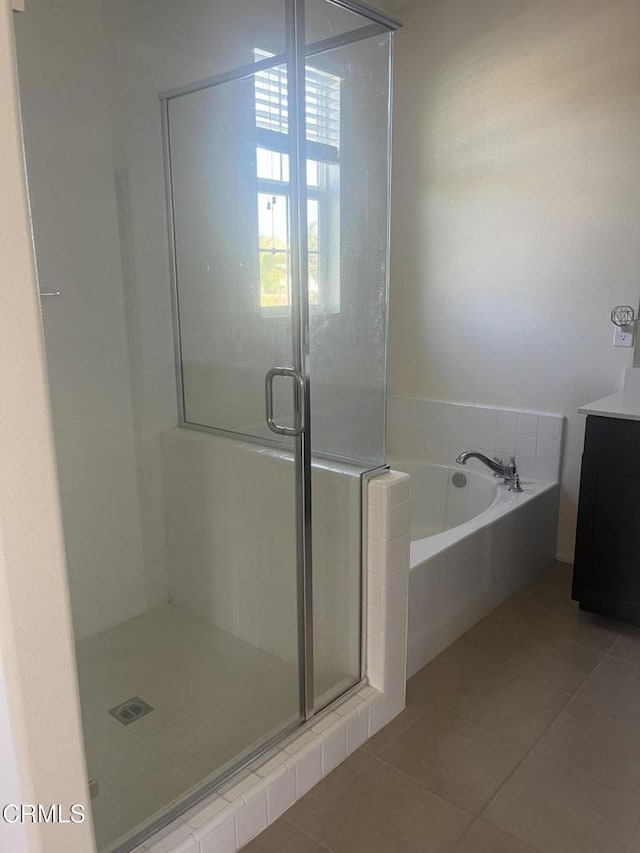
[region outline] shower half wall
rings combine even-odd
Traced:
[[[168,0],[33,0],[15,22],[28,177],[38,266],[89,775],[99,783],[93,811],[100,849],[125,848],[141,829],[163,819],[169,806],[221,778],[244,758],[296,726],[361,679],[361,483],[363,472],[383,466],[387,289],[388,141],[390,42],[388,28],[327,0],[203,2]],[[307,406],[304,438],[271,433],[265,423],[265,372],[281,366],[295,367],[305,384]],[[274,379],[274,419],[290,430],[300,406],[288,378]],[[292,148],[296,117],[288,98],[296,56],[308,123],[298,122],[298,154]],[[126,727],[110,711],[137,696],[154,709]],[[230,73],[229,80],[165,101],[164,145],[159,94]],[[297,52],[287,21],[298,10]],[[168,163],[172,204],[167,217],[165,170]],[[258,73],[233,74],[251,63],[260,63]]]

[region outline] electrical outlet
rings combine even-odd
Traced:
[[[629,326],[622,326],[624,327],[615,326],[614,330],[613,347],[633,347],[633,327]]]

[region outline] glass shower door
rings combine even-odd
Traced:
[[[312,465],[315,706],[321,708],[359,681],[361,676],[362,598],[361,482],[364,473],[385,464],[386,348],[389,198],[389,156],[391,35],[385,25],[327,0],[305,0],[307,185],[309,280],[309,370],[311,386],[311,431]]]
[[[273,108],[273,95],[286,79],[286,64],[256,55],[257,64],[234,77],[165,98],[164,110],[174,263],[174,309],[181,427],[176,440],[183,444],[180,466],[190,465],[191,488],[208,498],[190,525],[182,526],[199,542],[176,548],[176,553],[193,554],[198,563],[172,575],[170,593],[173,601],[196,612],[244,643],[245,655],[258,654],[253,672],[227,699],[238,730],[232,750],[235,759],[297,726],[302,719],[297,511],[300,471],[295,436],[302,430],[302,387],[292,351],[294,336],[292,281],[290,162],[286,116]],[[171,509],[179,516],[180,504]],[[228,737],[234,727],[229,720]]]
[[[363,473],[384,465],[391,36],[387,26],[327,0],[298,0],[289,4],[288,51],[277,56],[256,47],[253,66],[167,97],[165,107],[175,263],[175,308],[182,426],[248,441],[245,465],[264,467],[263,494],[247,514],[240,528],[258,527],[258,570],[238,579],[246,619],[262,625],[256,643],[287,625],[286,642],[269,645],[299,666],[299,719],[305,719],[361,680],[362,618],[361,485]]]

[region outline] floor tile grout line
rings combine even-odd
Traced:
[[[564,697],[565,701],[540,732],[533,742],[528,746],[488,727],[453,708],[446,707],[436,695],[424,705],[407,705],[419,711],[418,716],[396,734],[376,753],[365,752],[374,761],[403,777],[413,784],[457,808],[471,815],[472,819],[461,837],[465,836],[476,821],[486,821],[485,814],[491,803],[522,764],[530,756],[549,730],[574,700],[591,705],[576,696],[586,683],[590,680],[609,657],[634,665],[627,661],[609,654],[623,634],[617,634],[607,651],[593,648],[547,631],[533,628],[525,623],[519,623],[538,634],[541,634],[574,646],[579,646],[596,654],[599,658],[593,667],[572,690],[560,690],[542,681],[533,679],[505,666],[497,659],[482,652],[466,649],[465,652],[477,656],[493,669],[508,672],[524,682],[542,686]],[[386,749],[390,747],[422,721],[426,712],[431,708],[441,709],[452,715],[480,727],[504,740],[519,746],[524,750],[522,757],[481,810],[479,814],[475,814],[453,802],[447,797],[418,782],[410,776],[387,762],[381,755]],[[565,765],[581,775],[607,787],[632,800],[636,800],[635,796],[585,771],[569,762],[562,762],[550,756],[551,761],[559,766]],[[527,845],[532,851],[536,849],[525,840],[511,833],[506,833]],[[308,832],[300,830],[306,835],[316,841]],[[548,758],[535,754],[537,758]],[[495,826],[488,820],[488,825]]]
[[[499,659],[482,651],[464,649],[464,653],[476,656],[492,669],[509,673],[527,684],[537,685],[564,697],[564,703],[553,715],[530,745],[524,744],[469,717],[455,709],[447,707],[436,694],[425,705],[409,704],[417,713],[417,717],[391,737],[377,753],[368,752],[363,746],[361,750],[369,760],[396,773],[418,788],[425,791],[470,816],[471,820],[459,838],[453,843],[455,847],[477,821],[483,821],[504,833],[501,826],[492,823],[485,815],[491,804],[529,757],[539,760],[548,760],[559,767],[565,767],[585,778],[592,780],[640,805],[640,798],[586,771],[572,763],[534,752],[549,730],[568,709],[571,703],[580,703],[607,713],[607,709],[583,699],[577,695],[609,658],[625,663],[637,669],[636,665],[610,653],[623,635],[618,633],[607,651],[597,649],[531,626],[526,623],[497,616],[500,621],[523,626],[532,632],[593,652],[598,659],[591,671],[585,674],[573,690],[561,690],[544,681],[533,679],[503,664]],[[523,750],[522,756],[479,812],[475,814],[454,802],[448,797],[417,781],[406,773],[387,762],[381,754],[421,723],[430,708],[442,710],[455,717],[479,727],[508,743],[518,746]],[[330,847],[317,839],[301,825],[286,822],[329,853],[334,853]],[[314,809],[309,818],[336,800],[334,792]],[[343,784],[351,786],[371,765],[365,765]],[[510,831],[507,835],[527,845],[533,851],[537,851],[528,841]],[[633,830],[626,853],[631,853],[631,847],[640,819]],[[632,719],[622,715],[611,714],[625,721]]]
[[[474,649],[466,648],[462,645],[461,649],[464,653],[480,659],[481,661],[495,670],[508,672],[525,682],[532,685],[541,686],[553,691],[564,695],[570,697],[572,692],[551,685],[538,679],[534,679],[514,669],[507,664],[502,662],[496,657],[489,653]],[[465,634],[456,641],[450,646],[443,650],[440,654],[443,654],[455,644],[464,638]],[[416,678],[420,670],[411,678]],[[431,661],[424,666],[429,666]]]
[[[528,675],[525,675],[507,664],[500,662],[500,659],[490,653],[482,651],[478,651],[474,650],[467,650],[481,658],[495,667],[501,668],[521,678],[531,684],[539,685],[571,697],[575,691],[568,691],[552,685],[548,682],[541,679],[535,679]],[[593,653],[597,654],[604,658],[605,656],[598,652],[592,649],[587,650]],[[599,666],[602,661],[598,661],[595,667]],[[591,673],[584,677],[586,678],[590,677]],[[587,647],[580,646],[585,650]],[[463,635],[460,640],[467,635]],[[572,643],[570,645],[578,645]],[[582,686],[583,682],[579,684]]]
[[[605,707],[580,696],[577,693],[570,697],[569,702],[561,709],[561,713],[565,711],[572,702],[576,702],[613,718],[622,723],[631,723],[633,728],[640,730],[640,721],[633,720],[633,718],[619,712],[611,710]]]
[[[555,633],[540,628],[534,627],[528,623],[514,617],[512,618],[499,614],[495,614],[495,618],[513,625],[524,627],[538,634],[575,646],[606,656],[617,642],[622,635],[618,634],[612,645],[606,649],[599,649]],[[506,599],[504,603],[510,599]],[[486,615],[491,616],[491,613]]]
[[[571,583],[561,596],[544,590],[544,585],[535,587],[535,580],[522,587],[521,591],[527,590],[537,595],[559,602],[573,601],[571,594]],[[640,664],[634,664],[627,660],[611,653],[617,644],[625,635],[625,631],[620,631],[617,635],[611,647],[606,652],[602,652],[607,656],[610,656],[629,664],[640,668]],[[636,628],[640,631],[639,626],[624,622],[619,623],[626,628]],[[572,564],[568,563],[563,563],[556,560],[555,565],[567,566],[573,568]],[[602,616],[602,618],[612,622],[617,622],[618,620],[611,619],[611,617]],[[578,612],[589,613],[590,611],[580,611]]]
[[[338,789],[328,794],[326,799],[321,801],[306,817],[305,821],[311,818],[322,808],[328,803],[335,799],[340,789],[348,784],[350,784],[362,774],[366,769],[366,765],[354,772],[354,774],[337,787]],[[296,823],[289,817],[286,821],[299,830],[304,822],[300,824]],[[374,761],[376,757],[364,752],[368,760]],[[290,808],[292,808],[304,799],[305,794],[301,799],[294,802]],[[330,774],[319,781],[321,782],[325,781],[331,776]],[[361,751],[361,747],[360,749],[353,754]],[[315,790],[312,787],[311,791]]]
[[[503,833],[511,839],[520,843],[524,843],[528,849],[528,853],[544,853],[544,851],[540,851],[539,848],[534,847],[530,842],[526,842],[511,832],[496,826],[480,816],[477,816],[470,826],[467,829],[463,835],[461,841],[469,833],[474,825],[479,822],[484,823],[488,826],[494,829],[498,829],[502,833]],[[455,853],[455,847],[454,850],[450,853]],[[626,850],[625,853],[629,853]]]
[[[539,735],[533,742],[518,763],[503,781],[486,804],[481,811],[479,816],[484,815],[491,804],[526,760],[530,756],[535,757],[533,750],[562,713],[564,712],[571,700],[575,697],[577,693],[602,663],[605,659],[604,655],[596,665],[592,671],[568,697],[567,702],[558,711]],[[529,843],[524,839],[516,836],[525,843]]]
[[[640,794],[634,794],[619,787],[568,761],[561,760],[551,755],[533,754],[532,757],[541,760],[547,760],[561,767],[566,767],[595,782],[632,800],[640,807]]]
[[[577,694],[585,683],[589,680],[605,660],[607,656],[603,656],[596,666],[570,696],[567,702],[557,713],[528,749],[526,753],[501,784],[477,816],[502,831],[502,828],[493,823],[486,817],[486,813],[492,803],[514,775],[529,757],[534,758],[549,760],[559,766],[563,767],[563,762],[548,756],[542,756],[533,752],[535,748],[551,727],[574,699],[578,699]],[[640,804],[640,798],[620,789],[577,767],[570,762],[565,762],[566,766],[590,779],[636,801]],[[529,843],[526,839],[515,836],[525,844]],[[640,817],[634,831],[634,835],[640,825]],[[632,836],[630,844],[634,841]]]
[[[595,709],[606,713],[613,717],[625,722],[633,724],[633,727],[640,729],[640,721],[621,712],[617,711],[613,711],[607,708],[606,707],[576,694],[570,698],[575,699],[588,706]]]
[[[480,812],[480,817],[484,814],[491,804],[508,782],[531,754],[536,745],[544,736],[550,727],[557,719],[566,707],[567,703],[555,714],[553,718],[534,741],[524,754],[521,759],[503,781],[493,794]],[[526,843],[525,839],[520,838],[520,836],[515,836]]]
[[[321,842],[309,833],[300,827],[294,824],[289,820],[286,817],[287,812],[285,811],[279,820],[282,820],[291,828],[292,832],[284,839],[285,841],[291,837],[295,832],[298,832],[315,843],[324,850],[328,851],[328,853],[335,853],[335,851],[323,842]],[[242,853],[241,849],[238,853]]]
[[[418,782],[409,775],[380,758],[375,758],[379,763],[386,768],[401,776],[417,788],[430,794],[470,816],[472,819],[469,824],[470,827],[474,820],[478,819],[479,815],[472,812],[467,808],[460,805],[442,794],[423,784]]]
[[[623,635],[622,632],[617,633],[612,645],[606,650],[597,649],[574,640],[553,633],[540,628],[535,628],[527,623],[516,617],[510,617],[498,614],[497,618],[504,619],[513,623],[521,624],[534,630],[548,635],[598,652],[603,654],[608,655]],[[501,607],[520,593],[527,592],[558,602],[567,603],[567,598],[548,594],[538,589],[531,589],[531,581],[500,604],[494,611]],[[571,595],[571,588],[567,592],[569,599],[569,603],[573,602]],[[600,617],[609,621],[616,621],[608,618],[610,617]],[[579,613],[589,611],[582,611],[579,608],[575,611]]]
[[[526,744],[483,723],[466,715],[458,710],[439,703],[439,699],[435,699],[432,704],[455,715],[466,721],[475,724],[489,732],[502,738],[512,744],[528,750],[537,742],[537,737],[532,745]],[[573,697],[563,693],[566,701],[558,710],[550,721],[545,727],[542,733],[546,732],[547,729],[565,709]]]
[[[499,662],[497,658],[485,652],[462,648],[465,653],[477,657],[494,669],[506,671],[527,683],[545,688],[564,696],[566,700],[561,708],[556,713],[533,743],[528,746],[488,727],[476,720],[470,718],[458,711],[443,705],[436,696],[424,707],[423,712],[434,705],[455,714],[463,719],[481,726],[491,733],[496,734],[530,751],[562,712],[566,709],[569,703],[603,663],[607,656],[592,649],[589,650],[601,655],[601,659],[596,664],[592,671],[588,673],[572,692],[560,689],[540,680],[535,680]],[[415,720],[405,731],[412,727],[419,720]],[[416,678],[420,671],[411,677]],[[390,744],[397,739],[393,738]],[[421,707],[415,705],[411,707]]]
[[[640,828],[640,816],[638,822],[634,828],[632,835],[628,845],[625,850],[625,853],[636,853],[638,847],[636,846],[635,850],[632,850],[632,846]]]
[[[566,594],[562,596],[546,592],[531,586],[531,584],[528,584],[517,591],[527,591],[542,598],[552,601],[566,603],[568,597],[571,601],[571,591],[567,590]]]
[[[549,760],[561,766],[567,766],[579,773],[636,801],[640,804],[640,793],[636,794],[623,788],[619,787],[604,779],[590,772],[568,760],[564,761],[553,756],[541,753],[534,753],[532,757]],[[530,750],[532,753],[542,737],[546,734],[548,730],[567,709],[572,702],[578,702],[590,707],[608,714],[610,713],[601,706],[595,705],[584,700],[578,696],[576,692],[569,701],[560,711],[541,735],[532,746]],[[621,719],[627,721],[629,718],[622,716]],[[614,713],[610,716],[616,716]]]
[[[456,842],[462,838],[467,830],[479,816],[471,812],[466,808],[455,803],[451,800],[439,793],[417,782],[405,773],[376,756],[367,756],[374,762],[378,763],[383,767],[402,777],[413,786],[419,790],[428,793],[432,796],[468,815],[470,819],[469,823]],[[288,822],[312,840],[324,846],[316,837],[307,830],[303,829],[302,824],[292,824],[289,819]],[[348,781],[352,782],[368,768],[363,767]],[[328,801],[318,805],[318,809],[311,813],[307,819],[311,819],[317,811],[325,806]],[[327,847],[328,853],[335,853],[335,851]],[[329,798],[334,799],[335,795]]]
[[[523,749],[528,750],[528,746],[502,733],[495,730],[476,720],[470,718],[457,710],[441,705],[436,697],[430,704],[428,708],[435,707],[457,717],[465,722],[470,723],[497,737]],[[557,713],[561,713],[566,706],[566,703]]]
[[[303,829],[297,829],[301,834],[315,843],[324,850],[328,851],[328,853],[337,853],[333,849],[328,846],[323,842],[321,842],[316,838],[308,832]]]
[[[572,598],[571,591],[571,586],[561,595],[557,595],[546,592],[542,589],[534,587],[535,579],[518,590],[509,597],[505,602],[524,592],[560,603],[565,604],[576,604],[578,612],[591,613],[591,611],[582,611],[579,607],[578,601]],[[600,614],[592,614],[598,617],[611,621],[615,621],[606,616],[600,616]]]
[[[637,670],[640,670],[640,661],[636,664],[624,658],[614,654],[612,654],[612,650],[609,650],[605,656],[619,662],[621,662]]]
[[[364,745],[361,748],[368,756],[374,759],[378,757],[380,753],[386,749],[394,743],[411,729],[423,718],[428,708],[420,708],[420,712],[415,720],[410,723],[398,733],[392,737],[390,741],[383,746],[378,752],[374,753],[369,752],[363,749]],[[415,705],[410,707],[416,708],[420,707]],[[394,722],[392,721],[390,725]]]
[[[576,697],[577,695],[587,683],[594,675],[603,665],[607,659],[607,655],[604,655],[600,661],[596,665],[593,669],[583,680],[580,684],[573,692],[571,695],[572,699]]]
[[[443,794],[435,790],[427,785],[420,782],[403,771],[394,766],[383,759],[378,757],[376,760],[382,765],[387,768],[402,776],[407,780],[422,790],[427,792],[471,816],[474,820],[479,819],[481,814],[485,807],[484,805],[479,813],[471,812],[467,807],[462,806]]]

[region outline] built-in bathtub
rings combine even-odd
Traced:
[[[511,493],[501,480],[467,466],[449,466],[393,457],[393,468],[411,474],[411,526],[408,645],[407,675],[412,675],[500,603],[527,582],[555,557],[559,484],[522,479],[522,493]]]

